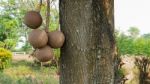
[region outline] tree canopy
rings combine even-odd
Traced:
[[[27,0],[29,1],[23,0],[0,0],[0,37],[1,45],[3,41],[3,44],[6,46],[4,47],[13,50],[15,50],[14,49],[18,43],[19,42],[23,42],[22,49],[25,51],[29,49],[31,47],[27,41],[28,38],[27,37],[28,33],[32,30],[30,29],[28,29],[27,26],[25,26],[23,22],[23,18],[26,12],[30,10],[35,10],[39,4],[40,3],[36,0]],[[55,4],[56,3],[52,3],[53,7],[51,7],[51,11],[50,28],[51,31],[56,30],[58,27],[59,29],[59,22],[58,9],[56,9]],[[46,3],[43,1],[42,5],[41,14],[44,20],[43,24],[41,28],[44,28],[45,26],[45,19],[46,19],[45,15],[46,7]],[[25,38],[25,41],[22,40],[22,37]],[[55,1],[56,0],[52,1],[55,2]]]

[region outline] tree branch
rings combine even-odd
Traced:
[[[42,4],[42,0],[40,0],[39,4],[37,6],[36,11],[39,12],[40,12]]]

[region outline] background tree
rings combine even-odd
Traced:
[[[120,33],[120,31],[116,31],[119,33],[117,34],[116,35],[117,44],[120,54],[123,55],[127,55],[125,54],[133,55],[137,56],[138,55],[150,56],[150,41],[149,34],[138,35],[138,37],[135,36],[131,38],[131,36],[129,35],[124,34],[126,33]]]
[[[61,28],[64,33],[66,37],[66,41],[64,45],[61,50],[60,65],[60,74],[61,72],[60,79],[60,84],[114,84],[114,53],[115,49],[114,30],[114,0],[60,0],[60,22]]]
[[[134,27],[130,27],[128,31],[131,38],[136,38],[139,34],[140,32],[138,28]]]
[[[39,0],[7,0],[0,0],[0,37],[1,35],[0,40],[1,41],[6,44],[6,48],[8,48],[14,51],[14,49],[19,42],[20,44],[21,42],[22,46],[21,50],[27,52],[31,50],[32,48],[27,40],[28,38],[28,34],[31,30],[32,29],[28,29],[27,26],[25,26],[23,22],[23,18],[26,12],[30,10],[35,10],[39,4]],[[53,0],[53,2],[51,4],[51,17],[50,21],[51,23],[50,25],[51,31],[55,30],[59,27],[58,23],[59,25],[58,9],[54,6],[56,6],[55,1],[57,0]],[[45,26],[45,22],[46,16],[45,18],[46,4],[46,0],[43,0],[41,12],[42,16],[44,21],[41,28],[44,28]]]
[[[146,39],[150,39],[150,33],[146,33],[148,34],[143,34],[142,37]]]
[[[10,5],[4,9],[3,9],[4,6],[3,5],[5,4],[6,3],[2,2],[0,4],[2,3],[4,4],[0,7],[2,7],[2,9],[0,11],[1,11],[0,16],[0,30],[1,28],[0,33],[0,37],[1,35],[0,41],[4,42],[5,44],[5,48],[10,49],[14,48],[16,44],[19,37],[18,38],[18,34],[17,32],[19,31],[18,27],[19,29],[19,25],[16,17],[15,16],[15,12],[16,12],[14,8],[10,6],[13,4],[11,3],[6,4],[8,5]]]

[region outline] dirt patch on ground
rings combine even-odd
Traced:
[[[135,57],[122,57],[122,59],[121,59],[124,64],[121,68],[123,72],[123,74],[124,74],[126,79],[127,79],[125,83],[126,84],[139,84],[139,73],[140,73],[138,68],[135,64]]]
[[[13,55],[12,59],[14,60],[12,61],[19,61],[23,60],[28,61],[33,61],[33,58],[31,56],[30,58],[28,54],[23,55],[25,54],[16,54],[18,55]]]

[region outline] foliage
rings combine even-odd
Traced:
[[[146,39],[150,39],[150,33],[142,35],[142,37]]]
[[[54,49],[53,52],[54,50],[54,54],[57,60],[58,58],[59,60],[60,54],[60,49]]]
[[[123,33],[119,34],[116,35],[117,45],[119,49],[120,54],[124,54],[122,55],[126,54],[137,55],[141,55],[150,56],[150,39],[146,37],[148,37],[149,36],[144,37],[145,35],[143,37],[143,35],[139,37],[131,37],[130,35],[126,35]],[[133,29],[128,29],[131,30]]]
[[[17,42],[19,37],[18,34],[20,28],[19,27],[19,21],[16,14],[17,12],[17,8],[12,7],[15,6],[12,2],[14,0],[9,0],[7,1],[1,1],[0,4],[0,9],[1,7],[0,12],[0,34],[1,38],[0,36],[0,41],[4,42],[6,46],[7,49],[11,49],[14,48],[14,45],[15,47]]]
[[[31,46],[27,41],[22,47],[20,50],[21,51],[25,51],[27,54],[32,53],[28,51],[32,51],[32,47]]]
[[[19,40],[22,40],[22,37],[25,37],[25,41],[22,42],[22,50],[27,52],[31,50],[32,48],[29,44],[27,40],[28,38],[28,34],[31,30],[32,29],[28,29],[23,23],[23,18],[26,12],[31,10],[35,10],[36,8],[39,4],[37,0],[5,0],[1,0],[0,3],[0,41],[4,42],[6,46],[4,47],[8,49],[14,50],[15,46],[20,42],[22,41]],[[55,1],[57,0],[52,0],[51,4],[50,25],[49,30],[51,31],[55,30],[59,28],[59,16],[58,9],[56,9],[56,5]],[[46,1],[43,0],[43,3],[41,8],[41,12],[40,12],[43,18],[43,23],[41,27],[41,28],[45,28],[45,22],[46,16],[45,18],[46,6]]]
[[[140,31],[138,28],[134,27],[130,27],[128,31],[130,35],[130,37],[135,38],[139,35]]]
[[[52,65],[55,65],[57,68],[58,70],[59,64],[60,53],[60,49],[53,49],[54,55],[54,59],[52,61]]]
[[[0,47],[4,48],[5,44],[5,43],[0,41]]]
[[[11,49],[15,47],[16,45],[16,41],[13,39],[6,39],[4,42],[6,46],[4,47],[7,49]]]
[[[0,48],[0,68],[1,70],[5,68],[9,65],[10,65],[10,62],[12,58],[12,53],[9,51],[3,48]]]

